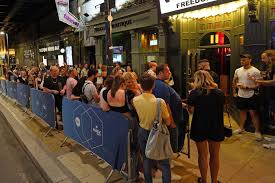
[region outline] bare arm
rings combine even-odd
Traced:
[[[256,80],[256,83],[263,86],[275,86],[275,75],[273,75],[273,79],[271,80]]]

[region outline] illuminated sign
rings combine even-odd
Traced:
[[[218,0],[159,0],[160,4],[161,15],[162,14],[169,13],[175,11],[176,11],[193,7],[204,4],[216,1]]]
[[[40,48],[39,51],[41,53],[47,52],[49,50],[46,48]]]
[[[57,3],[59,5],[63,6],[67,6],[68,4],[68,2],[63,0],[57,0],[56,4]]]
[[[65,23],[71,26],[80,30],[83,30],[84,28],[84,23],[76,18],[73,14],[69,12],[69,0],[55,0],[57,9],[58,15],[60,21]]]

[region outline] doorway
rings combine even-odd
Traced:
[[[230,64],[231,48],[229,47],[217,47],[215,48],[206,48],[201,50],[200,55],[200,59],[206,59],[209,61],[211,70],[218,74],[219,78],[219,87],[225,94],[229,94],[230,86]]]

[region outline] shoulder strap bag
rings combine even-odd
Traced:
[[[161,101],[158,97],[157,100],[157,109],[156,118],[154,122],[147,141],[145,152],[146,157],[150,159],[157,160],[163,160],[171,158],[173,154],[173,151],[170,142],[170,135],[167,127],[166,124],[162,123],[161,118],[161,109],[160,104],[161,106]]]

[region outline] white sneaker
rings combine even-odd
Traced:
[[[270,144],[263,144],[262,146],[267,149],[270,149]]]
[[[174,181],[178,181],[182,179],[182,177],[181,176],[176,174],[172,172],[171,173],[171,180]]]
[[[274,138],[270,137],[264,137],[264,141],[265,140],[269,142],[275,142],[275,138],[273,137]]]
[[[255,136],[257,141],[261,141],[263,138],[261,134],[262,133],[256,132],[255,131]]]
[[[274,150],[275,148],[275,144],[263,144],[262,146],[265,148],[272,150]]]
[[[234,130],[233,134],[242,134],[244,131],[244,129],[239,128],[235,130]]]

